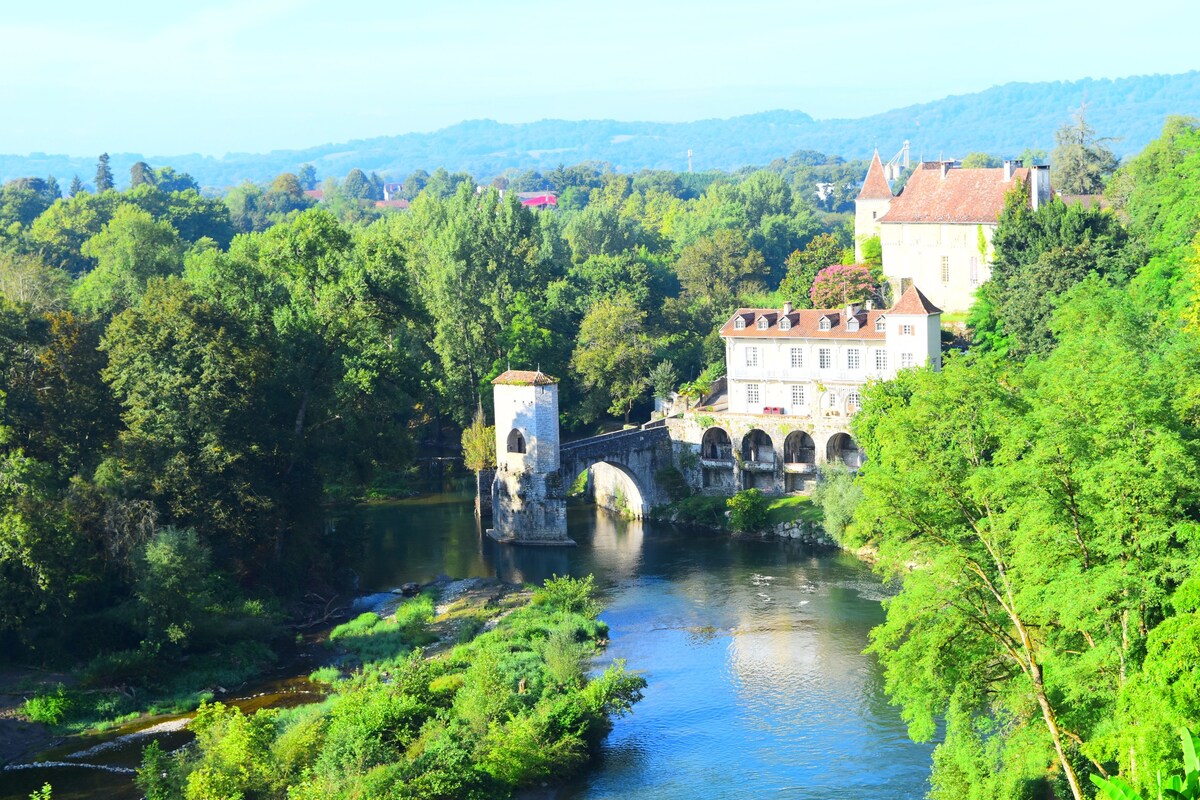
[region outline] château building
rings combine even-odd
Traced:
[[[883,269],[895,297],[912,285],[920,285],[932,303],[950,313],[967,312],[980,285],[989,279],[992,254],[991,241],[1008,193],[1015,185],[1026,184],[1031,206],[1035,210],[1051,198],[1048,166],[1019,167],[1015,160],[1006,160],[1001,168],[963,168],[954,161],[924,162],[918,165],[899,195],[893,195],[876,152],[856,202],[855,226],[856,256],[861,258],[861,241],[879,235],[882,247]]]
[[[930,364],[940,369],[940,310],[914,285],[909,286],[895,305],[886,311],[855,304],[839,309],[795,309],[787,302],[782,309],[739,309],[720,331],[726,346],[728,409],[730,413],[799,416],[851,416],[860,405],[860,389],[868,380],[892,378],[899,369]]]

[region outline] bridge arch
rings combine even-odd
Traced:
[[[790,431],[784,442],[784,464],[793,464],[810,465],[815,463],[816,457],[815,443],[811,435],[801,430]]]
[[[864,458],[859,446],[849,434],[842,432],[833,435],[828,441],[826,449],[826,460],[831,463],[841,463],[854,471],[862,465]]]
[[[712,461],[733,461],[732,448],[732,443],[729,433],[722,427],[711,427],[704,432],[701,442],[701,458]]]
[[[743,436],[741,442],[741,450],[742,462],[741,467],[742,489],[756,488],[769,491],[774,487],[775,481],[776,456],[774,442],[766,432],[758,428],[753,428]]]
[[[630,518],[641,519],[649,513],[650,509],[646,493],[640,483],[636,474],[628,466],[613,460],[605,459],[594,462],[587,467],[589,488],[596,504]]]

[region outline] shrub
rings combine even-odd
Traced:
[[[841,540],[863,496],[848,468],[840,465],[822,465],[820,479],[813,493],[813,500],[821,507],[823,514],[823,525],[826,532],[837,540]]]
[[[533,604],[547,606],[561,612],[577,614],[593,618],[599,611],[599,604],[594,598],[595,591],[594,576],[590,575],[582,579],[574,579],[568,576],[553,576],[546,580],[542,588],[535,590],[533,597]]]
[[[307,677],[312,683],[331,684],[338,680],[341,675],[340,670],[335,667],[329,666],[318,668]]]
[[[577,641],[574,628],[559,627],[552,630],[542,646],[542,654],[545,664],[545,670],[551,681],[560,686],[576,687],[580,684],[584,673],[584,661],[590,648]]]
[[[24,715],[32,721],[50,725],[58,725],[65,721],[72,707],[72,699],[67,693],[63,685],[59,684],[53,693],[40,695],[31,698],[24,703],[22,710]]]
[[[727,500],[727,507],[732,512],[730,516],[730,524],[736,530],[742,532],[753,532],[762,530],[766,526],[769,507],[769,500],[759,489],[748,489],[739,492]]]

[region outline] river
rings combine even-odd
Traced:
[[[536,582],[553,574],[596,575],[612,640],[598,665],[621,658],[648,678],[645,698],[628,717],[617,720],[596,763],[559,795],[564,800],[775,797],[790,800],[880,797],[895,800],[924,797],[932,747],[910,743],[897,710],[887,704],[878,663],[862,653],[872,627],[882,621],[885,589],[866,567],[848,555],[813,550],[790,541],[752,541],[658,524],[623,521],[590,505],[572,506],[567,516],[575,548],[524,548],[499,545],[479,535],[469,494],[453,491],[345,512],[330,523],[330,535],[345,536],[357,550],[362,590],[384,591],[409,581],[427,582],[442,574],[457,577],[497,577],[514,582]],[[55,800],[129,795],[128,775],[62,767],[0,774],[0,799],[23,799],[43,778],[55,784]],[[107,754],[104,763],[133,766],[142,742],[131,743],[126,754]]]

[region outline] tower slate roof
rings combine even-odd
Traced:
[[[885,176],[881,161],[876,150],[857,199],[861,200],[868,199],[892,199],[893,195]]]

